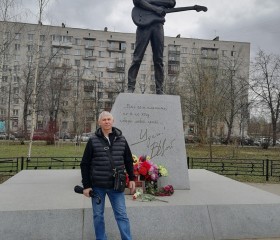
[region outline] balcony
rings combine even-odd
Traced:
[[[70,42],[66,42],[60,41],[52,40],[52,46],[58,47],[71,48],[72,48],[72,43]]]
[[[180,59],[178,58],[179,59],[173,58],[169,58],[168,60],[168,64],[175,64],[179,65],[180,63]]]
[[[94,60],[95,62],[96,58],[95,56],[94,56],[83,56],[83,60]]]
[[[84,91],[87,92],[93,92],[94,88],[94,86],[84,86]]]
[[[117,68],[115,67],[108,67],[106,68],[107,72],[116,72],[117,70]]]
[[[92,45],[85,45],[85,49],[95,50],[93,49],[96,48]]]
[[[126,50],[125,48],[121,49],[116,47],[113,47],[109,46],[108,48],[107,46],[107,51],[111,52],[109,51],[114,52],[119,52],[123,53],[127,51]]]

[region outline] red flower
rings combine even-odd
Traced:
[[[148,171],[145,167],[140,166],[140,168],[138,170],[139,174],[145,176],[147,175]]]

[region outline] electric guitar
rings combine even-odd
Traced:
[[[132,19],[136,26],[137,25],[139,27],[144,27],[149,25],[155,22],[164,22],[164,16],[161,16],[152,11],[146,10],[138,7],[134,7],[132,10]],[[162,10],[166,13],[178,12],[183,11],[194,10],[198,12],[202,11],[206,12],[208,10],[207,7],[203,6],[196,5],[189,7],[169,8]]]

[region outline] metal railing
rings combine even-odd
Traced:
[[[204,169],[226,176],[239,176],[262,177],[267,181],[268,181],[272,178],[280,181],[280,160],[271,160],[267,159],[263,160],[253,159],[242,159],[220,158],[196,158],[188,157],[187,160],[189,169]],[[22,157],[16,158],[0,158],[0,177],[10,177],[22,170],[26,170],[49,169],[79,169],[80,165],[81,157],[34,157],[30,158]]]
[[[188,165],[190,169],[205,169],[222,175],[229,176],[243,176],[260,177],[264,177],[267,182],[271,177],[276,178],[280,181],[280,160],[271,160],[267,159],[263,160],[255,159],[242,159],[220,158],[194,158],[188,157]]]
[[[3,177],[10,177],[22,170],[26,170],[49,169],[75,169],[79,168],[81,159],[81,157],[36,157],[28,158],[24,157],[20,157],[18,158],[0,158],[0,176]]]

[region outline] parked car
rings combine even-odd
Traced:
[[[61,139],[65,140],[66,139],[71,139],[71,135],[67,132],[57,132],[55,136],[56,140]]]
[[[44,130],[35,130],[33,136],[32,140],[33,138],[33,140],[37,140],[52,141],[54,138],[52,134]]]
[[[93,134],[94,133],[89,132],[91,133],[82,133],[81,137],[81,141],[83,142],[87,142],[89,139]]]
[[[2,133],[4,132],[0,133],[0,139],[2,140],[6,140],[10,139],[11,140],[15,140],[15,136],[14,135],[10,133],[10,137],[8,134],[9,133]]]

